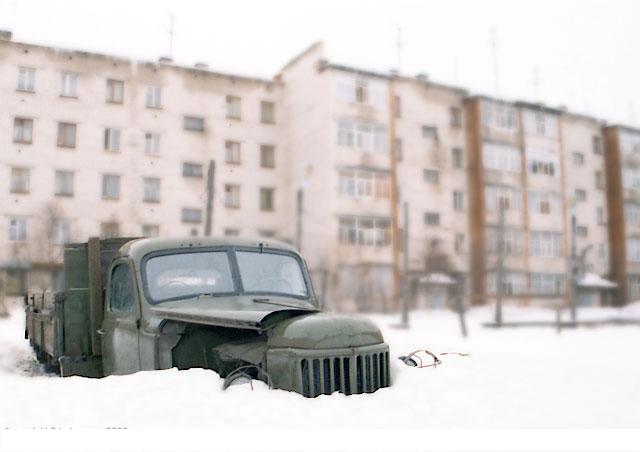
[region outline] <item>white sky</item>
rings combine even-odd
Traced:
[[[177,63],[190,65],[198,61],[206,62],[215,70],[270,78],[293,56],[316,40],[325,40],[331,61],[385,71],[397,65],[397,26],[402,28],[402,47],[401,72],[408,75],[425,72],[434,80],[466,87],[473,93],[497,95],[491,53],[491,30],[495,28],[498,68],[498,95],[505,98],[544,102],[550,105],[566,105],[573,111],[599,116],[609,121],[640,126],[640,1],[549,0],[353,1],[342,0],[302,1],[271,0],[181,1],[0,0],[0,29],[13,30],[15,40],[115,54],[150,61],[169,52],[169,15],[175,16],[174,57]]]

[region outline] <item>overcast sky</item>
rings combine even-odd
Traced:
[[[170,15],[174,16],[174,58],[177,63],[190,65],[201,60],[215,70],[270,78],[290,59],[313,42],[321,39],[326,43],[329,58],[333,61],[375,70],[386,71],[398,65],[397,28],[401,28],[401,72],[408,75],[425,72],[434,80],[466,87],[472,92],[567,106],[574,111],[598,116],[610,121],[640,126],[640,0],[601,1],[571,0],[367,1],[348,0],[296,1],[274,0],[180,1],[0,0],[0,28],[13,31],[15,40],[115,54],[149,61],[169,53]],[[492,29],[495,37],[497,72],[492,55]]]

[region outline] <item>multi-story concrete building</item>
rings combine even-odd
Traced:
[[[0,261],[9,271],[9,292],[24,287],[24,265],[47,268],[60,259],[61,244],[70,240],[83,240],[92,235],[111,236],[202,235],[210,218],[212,234],[279,236],[290,237],[291,215],[287,201],[289,159],[283,147],[282,118],[282,86],[279,82],[215,73],[200,65],[193,68],[178,67],[163,59],[158,63],[138,63],[109,56],[62,50],[4,40],[0,41],[0,101],[2,105],[0,173],[1,208],[0,235]]]
[[[276,78],[285,85],[284,107],[289,147],[294,166],[294,182],[304,200],[300,245],[312,269],[329,289],[329,298],[356,307],[390,307],[385,304],[399,288],[398,277],[394,286],[394,261],[405,260],[402,252],[410,251],[407,271],[424,274],[429,253],[449,254],[454,265],[441,270],[453,270],[462,275],[468,270],[465,245],[467,226],[462,102],[466,93],[459,89],[429,82],[425,77],[409,78],[393,74],[382,74],[330,63],[324,55],[322,45],[314,45],[287,65]],[[403,209],[406,204],[408,211],[408,246],[401,246],[401,233],[394,237],[394,224],[405,229]]]
[[[612,169],[608,158],[621,146],[612,138],[603,146],[600,121],[534,104],[468,96],[466,90],[433,82],[423,75],[414,77],[363,70],[328,62],[322,43],[314,44],[283,67],[273,80],[218,73],[201,64],[183,68],[165,58],[153,63],[16,42],[7,34],[0,34],[0,202],[0,264],[8,277],[9,292],[18,293],[28,286],[50,287],[49,273],[58,271],[63,243],[93,236],[236,235],[274,237],[297,244],[306,256],[317,290],[329,306],[345,309],[393,309],[403,286],[418,304],[443,305],[451,287],[460,288],[477,303],[492,299],[499,283],[509,298],[522,302],[567,302],[571,290],[567,283],[572,245],[586,256],[582,271],[607,276],[610,256],[617,283],[622,287],[619,275],[636,272],[614,252],[631,230],[612,217],[620,208],[613,178],[634,180],[620,164]],[[504,237],[506,255],[497,259],[498,237]]]
[[[555,305],[569,300],[572,287],[567,277],[579,265],[582,278],[587,273],[605,274],[607,231],[604,162],[602,151],[601,124],[594,119],[571,114],[561,110],[522,102],[512,103],[487,98],[475,97],[467,100],[468,129],[468,151],[470,155],[471,237],[471,264],[474,269],[472,292],[478,303],[495,296],[500,283],[503,296],[525,302],[551,301]],[[576,295],[584,303],[593,303],[594,288],[586,282]],[[571,255],[584,256],[584,264],[577,265],[579,258]]]

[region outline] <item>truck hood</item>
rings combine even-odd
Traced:
[[[222,297],[200,296],[201,297],[162,303],[150,309],[153,314],[163,319],[197,324],[262,331],[271,327],[275,321],[298,315],[319,312],[318,308],[308,301],[279,297],[254,297],[246,296]]]
[[[384,343],[384,339],[378,327],[365,318],[329,313],[319,313],[312,315],[298,316],[280,321],[269,333],[268,347],[287,348],[316,349],[330,349],[359,347]]]

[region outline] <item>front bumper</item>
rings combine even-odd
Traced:
[[[297,392],[307,397],[315,397],[321,394],[331,394],[337,391],[347,395],[374,392],[380,388],[390,386],[389,357],[389,346],[385,343],[358,347],[335,349],[308,349],[286,348],[271,348],[267,350],[266,368],[275,388],[283,389]]]

